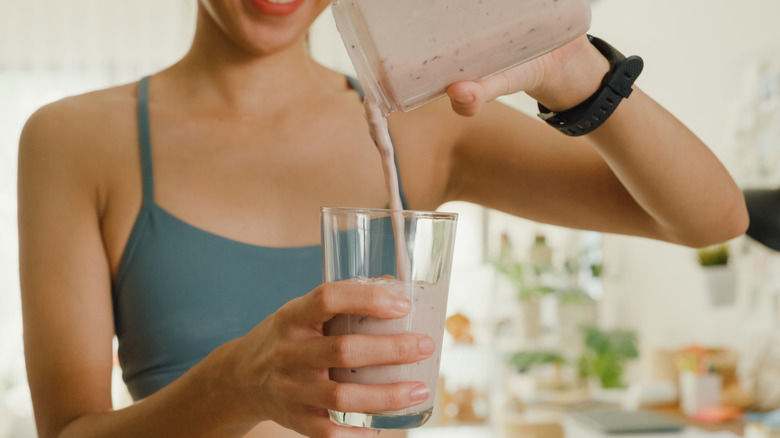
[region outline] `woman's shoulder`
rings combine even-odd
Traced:
[[[138,84],[129,84],[63,98],[41,107],[30,116],[22,131],[19,142],[19,157],[18,161],[21,184],[63,185],[78,187],[85,193],[103,192],[109,181],[122,172],[122,163],[132,162],[137,156],[137,125],[135,92]]]
[[[91,124],[110,121],[126,112],[128,108],[134,107],[136,100],[135,92],[138,83],[132,83],[83,93],[66,97],[47,104],[36,110],[28,120],[27,125],[39,129],[56,129],[61,133],[73,130],[89,128]]]
[[[24,126],[20,140],[20,147],[80,151],[84,153],[95,153],[94,147],[106,141],[125,135],[126,131],[136,124],[135,112],[137,83],[132,83],[71,96],[46,104],[35,111],[28,119]]]

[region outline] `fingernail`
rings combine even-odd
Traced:
[[[430,338],[426,336],[422,336],[418,342],[418,349],[421,354],[430,354],[434,352],[436,348],[435,342]]]
[[[393,310],[394,310],[402,314],[407,314],[410,312],[412,304],[410,300],[406,299],[395,299],[392,304]]]
[[[414,401],[422,401],[427,399],[429,395],[429,390],[425,384],[420,384],[415,386],[410,393],[410,398]]]
[[[474,101],[474,97],[473,95],[469,93],[465,93],[465,94],[454,95],[450,98],[456,103],[462,105],[467,105],[473,102]]]

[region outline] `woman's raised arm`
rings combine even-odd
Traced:
[[[654,238],[693,247],[699,247],[724,241],[745,233],[748,221],[742,193],[724,167],[706,145],[666,110],[635,86],[632,93],[600,127],[582,137],[568,137],[541,121],[532,119],[497,103],[485,103],[501,95],[524,91],[554,112],[564,111],[586,100],[601,86],[603,77],[610,67],[605,57],[583,36],[569,44],[535,60],[479,82],[464,82],[452,85],[448,91],[454,111],[466,116],[464,133],[454,147],[449,191],[454,198],[475,202],[538,221],[570,227]]]

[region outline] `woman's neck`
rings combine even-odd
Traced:
[[[211,19],[200,14],[195,36],[189,51],[180,61],[168,69],[164,73],[177,81],[187,93],[200,99],[207,99],[211,106],[218,105],[221,111],[238,112],[250,111],[256,113],[259,107],[290,102],[323,85],[323,68],[310,57],[306,46],[305,35],[272,51],[261,53],[253,53],[232,41]]]

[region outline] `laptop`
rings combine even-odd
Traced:
[[[683,423],[669,416],[649,411],[626,411],[618,409],[594,409],[574,412],[570,413],[571,417],[600,431],[605,434],[659,433],[680,431],[685,427]]]

